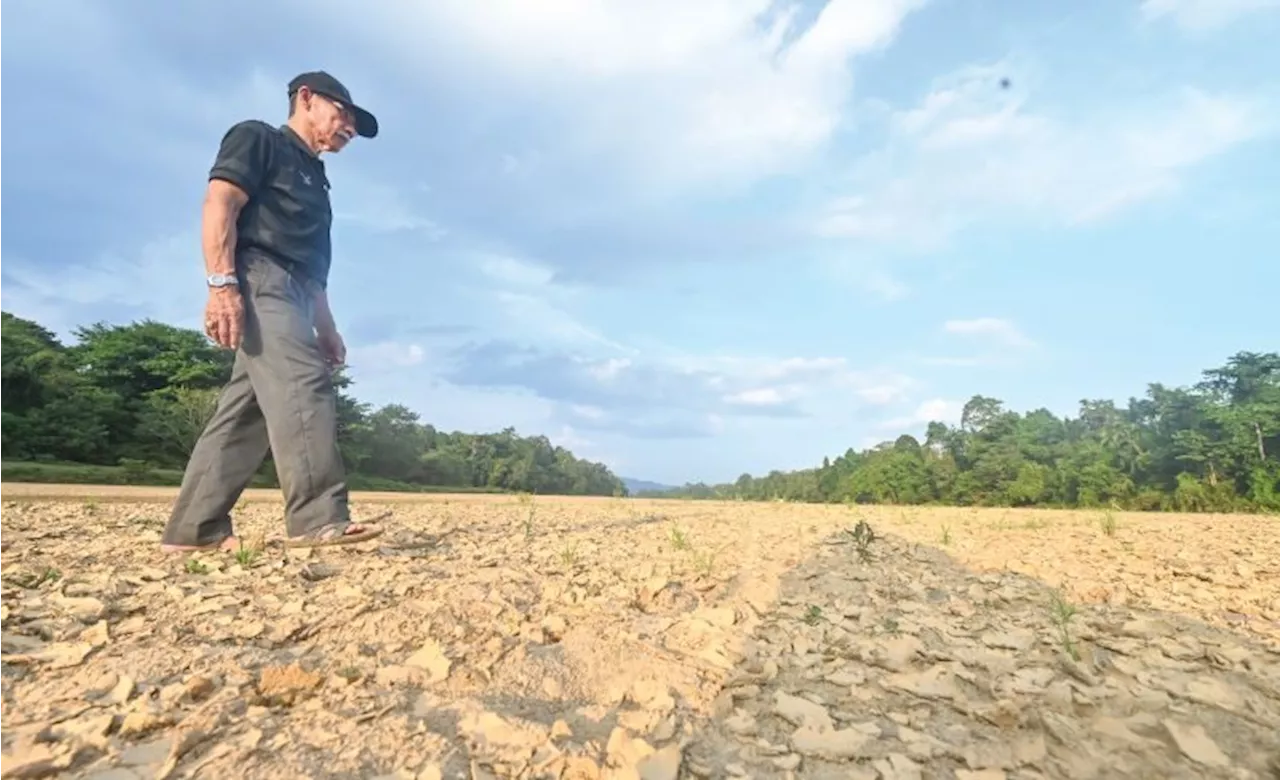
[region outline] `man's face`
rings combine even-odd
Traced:
[[[335,153],[341,150],[356,134],[354,113],[344,104],[328,97],[307,90],[303,103],[309,121],[315,132],[315,138],[323,152]]]

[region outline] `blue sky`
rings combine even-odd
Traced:
[[[336,214],[331,300],[348,345],[357,396],[374,403],[403,402],[441,429],[540,433],[627,476],[677,483],[797,468],[956,416],[971,394],[995,395],[1013,408],[1075,413],[1079,399],[1140,396],[1149,381],[1186,385],[1236,351],[1277,349],[1280,88],[1280,0],[1079,0],[1070,4],[960,0],[757,1],[611,0],[389,2],[366,5],[323,0],[207,4],[15,0],[4,3],[3,308],[68,334],[78,324],[152,317],[198,329],[205,292],[197,231],[204,179],[223,131],[244,117],[284,122],[286,81],[302,70],[329,69],[381,120],[380,138],[357,142],[328,162]]]

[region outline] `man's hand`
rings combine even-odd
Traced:
[[[342,366],[345,362],[346,350],[344,341],[336,329],[317,330],[317,339],[322,353],[326,361],[332,366]]]
[[[205,311],[205,332],[211,339],[224,348],[235,349],[239,346],[242,334],[244,311],[240,291],[234,287],[211,288]]]
[[[342,366],[345,362],[346,350],[344,342],[338,331],[328,300],[327,293],[323,288],[315,292],[314,326],[321,351],[326,361],[331,367]]]
[[[248,200],[248,194],[237,185],[220,178],[214,178],[209,181],[202,212],[202,245],[206,273],[235,274],[234,250],[237,242],[236,225],[238,215]],[[220,346],[230,349],[238,349],[243,331],[244,309],[240,291],[237,287],[210,287],[205,313],[205,333]]]

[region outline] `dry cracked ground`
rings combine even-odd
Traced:
[[[497,497],[355,497],[357,512],[394,511],[384,537],[360,546],[299,553],[279,546],[281,506],[272,494],[255,494],[236,511],[246,552],[167,558],[157,548],[168,493],[107,490],[94,498],[19,496],[22,486],[9,485],[3,507],[3,777],[143,778],[563,778],[792,778],[997,780],[1001,778],[1280,778],[1280,521],[1274,518],[995,510],[916,509]]]

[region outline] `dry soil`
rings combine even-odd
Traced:
[[[994,780],[1000,778],[1280,778],[1280,520],[1262,517],[896,508],[459,496],[355,496],[358,513],[393,511],[385,536],[360,546],[302,553],[281,547],[281,506],[272,492],[253,494],[235,513],[245,552],[168,557],[157,549],[171,491],[3,486],[3,777],[155,778],[258,778],[801,778]]]

